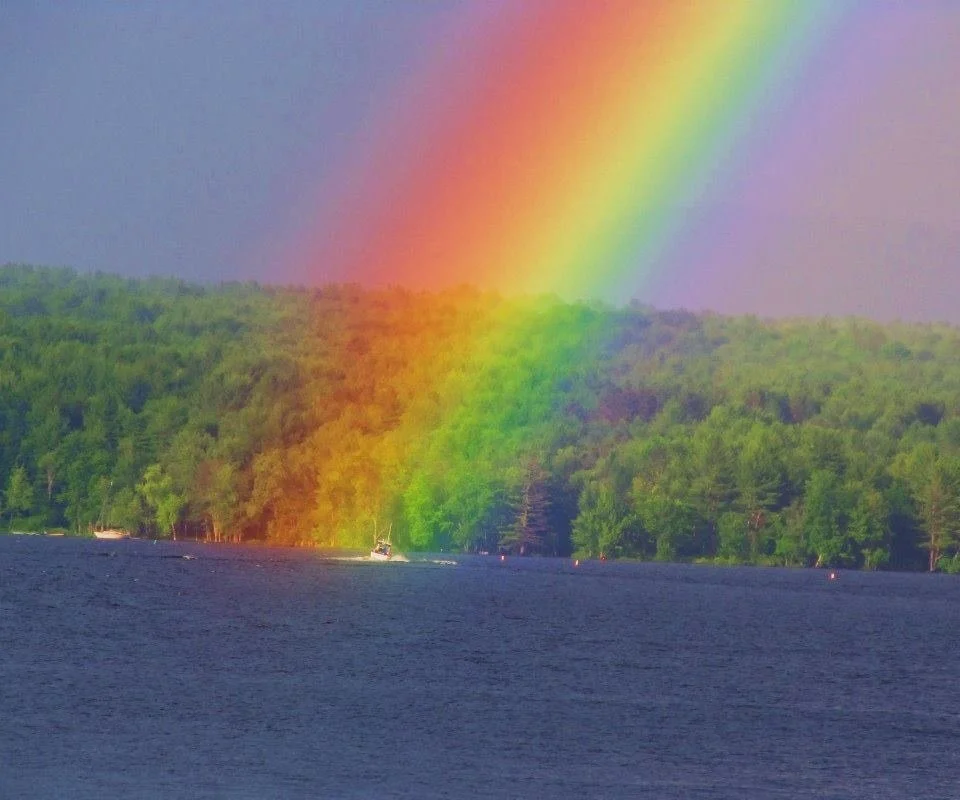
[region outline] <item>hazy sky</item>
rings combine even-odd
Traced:
[[[310,228],[318,191],[335,176],[384,108],[397,101],[397,88],[470,4],[479,20],[511,0],[291,0],[275,1],[34,3],[0,0],[0,261],[64,266],[134,275],[174,275],[201,281],[321,282],[326,276],[305,274],[279,255]],[[762,314],[859,314],[871,317],[960,321],[960,1],[878,2],[823,60],[820,93],[797,101],[795,114],[807,114],[818,123],[780,132],[766,159],[759,153],[736,201],[756,221],[749,235],[724,228],[724,213],[704,214],[705,240],[723,251],[714,270],[696,274],[677,271],[640,299],[653,304]],[[779,196],[777,152],[803,153],[803,179]],[[691,263],[705,254],[690,247]]]

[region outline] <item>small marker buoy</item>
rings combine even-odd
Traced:
[[[832,571],[829,574],[829,580],[836,580],[837,576],[836,572]]]
[[[501,554],[500,559],[501,562],[504,562],[506,557],[505,555]]]

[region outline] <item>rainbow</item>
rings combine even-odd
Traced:
[[[478,0],[455,7],[430,56],[399,83],[389,108],[374,110],[354,156],[326,186],[311,237],[297,245],[295,256],[315,282],[334,281],[435,290],[465,284],[509,295],[557,295],[566,300],[595,298],[621,300],[650,289],[668,274],[679,246],[698,235],[697,207],[737,185],[741,165],[783,114],[829,38],[841,30],[848,13],[836,0],[534,0],[522,2]],[[376,442],[347,427],[326,431],[313,530],[333,532],[338,543],[363,542],[365,508],[376,518],[396,520],[401,545],[480,541],[497,521],[495,508],[529,481],[558,433],[544,427],[564,379],[595,357],[602,334],[588,308],[543,307],[542,312],[503,315],[495,326],[462,345],[453,378],[436,377],[415,382],[424,398],[437,396],[437,403]]]
[[[357,154],[325,191],[328,201],[308,242],[300,242],[297,258],[309,265],[309,275],[369,284],[431,289],[466,283],[509,293],[556,293],[567,299],[599,296],[614,300],[653,284],[670,265],[669,251],[686,237],[697,237],[697,206],[734,188],[743,165],[789,108],[806,76],[816,71],[817,56],[850,16],[850,7],[835,0],[618,0],[493,3],[480,0],[465,4],[438,36],[436,54],[399,84],[392,107],[374,113]]]

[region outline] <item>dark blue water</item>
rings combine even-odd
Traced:
[[[336,560],[312,552],[128,541],[106,542],[35,537],[0,537],[0,798],[776,798],[957,798],[960,794],[960,579],[943,576],[845,573],[830,582],[825,572],[624,564],[455,557],[386,564]]]

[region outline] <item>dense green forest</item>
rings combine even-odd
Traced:
[[[859,319],[777,320],[563,302],[551,298],[509,299],[464,288],[434,294],[339,285],[316,289],[236,284],[208,288],[170,279],[136,280],[9,264],[0,270],[0,529],[88,532],[98,525],[161,536],[363,548],[385,531],[399,547],[795,565],[958,570],[960,561],[960,330],[944,325],[879,324]]]

